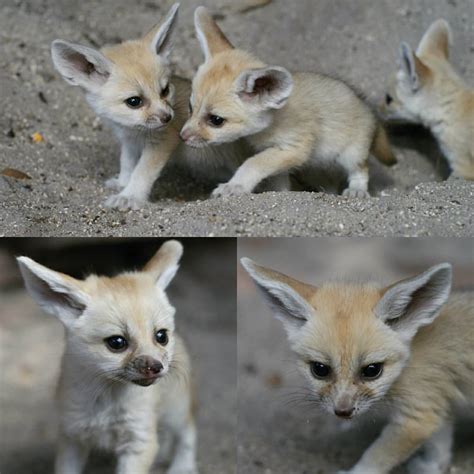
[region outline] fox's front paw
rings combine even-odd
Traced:
[[[105,205],[108,207],[117,209],[122,211],[133,210],[138,210],[142,208],[146,205],[146,201],[136,197],[123,194],[118,194],[110,197],[106,200]]]
[[[407,465],[407,470],[409,474],[444,474],[449,466],[441,466],[437,461],[427,459],[420,455],[411,459]]]
[[[213,191],[212,196],[215,197],[222,197],[235,196],[249,193],[250,191],[246,189],[243,185],[239,184],[235,184],[228,182],[230,183],[225,183],[221,184]]]
[[[355,198],[361,198],[365,199],[370,197],[370,194],[366,191],[364,190],[347,188],[343,191],[342,196],[350,199]]]
[[[107,180],[106,179],[105,186],[109,189],[111,189],[117,191],[121,191],[125,186],[125,185],[121,183],[118,177],[114,177]]]

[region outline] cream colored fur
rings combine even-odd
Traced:
[[[192,168],[205,168],[208,175],[217,180],[231,175],[249,153],[241,142],[218,147],[208,147],[198,150],[185,146],[180,140],[179,133],[188,115],[188,107],[191,90],[190,81],[174,76],[169,61],[172,34],[176,23],[179,4],[175,4],[163,21],[147,33],[143,38],[104,48],[100,51],[87,47],[60,40],[52,42],[52,56],[55,66],[68,83],[82,88],[91,107],[112,129],[121,143],[120,175],[107,181],[107,186],[120,192],[107,200],[107,206],[122,209],[139,209],[148,201],[153,185],[170,159],[180,160]],[[144,104],[135,109],[128,106],[125,101],[132,97],[141,97]]]
[[[289,172],[299,172],[301,179],[308,175],[308,168],[318,167],[339,169],[348,180],[348,187],[343,193],[350,196],[366,196],[368,187],[368,158],[370,151],[387,164],[395,162],[385,132],[369,108],[350,87],[341,81],[317,74],[305,73],[290,74],[286,69],[276,66],[269,66],[248,53],[233,47],[206,10],[201,6],[195,12],[195,24],[198,37],[206,59],[194,78],[191,102],[193,113],[180,134],[192,146],[228,143],[244,137],[256,153],[242,165],[229,182],[221,185],[214,192],[215,197],[252,192],[261,181],[272,176],[284,175]],[[212,123],[212,115],[224,118],[223,124],[217,126]]]
[[[370,284],[330,284],[314,287],[258,265],[247,258],[241,262],[272,307],[277,317],[283,321],[292,348],[298,356],[298,365],[309,382],[315,406],[338,416],[357,418],[369,411],[389,414],[389,421],[379,437],[367,450],[357,464],[348,471],[339,471],[348,474],[385,474],[409,458],[408,471],[413,474],[444,474],[449,466],[451,457],[453,412],[457,406],[473,405],[474,398],[474,293],[453,293],[450,297],[451,269],[449,264],[438,265],[417,276],[384,288]],[[329,376],[321,380],[311,373],[311,365],[314,361],[331,367]],[[374,379],[363,379],[363,367],[382,362],[383,371]]]
[[[160,456],[170,462],[168,474],[196,474],[195,450],[196,438],[190,384],[191,372],[189,359],[184,343],[175,332],[174,316],[175,310],[166,297],[165,290],[177,271],[182,249],[181,243],[168,240],[141,272],[123,273],[111,278],[92,275],[84,280],[78,280],[44,267],[24,256],[18,259],[27,290],[43,309],[61,319],[66,331],[66,345],[62,361],[57,394],[60,417],[58,449],[55,464],[55,474],[80,474],[84,471],[90,449],[97,448],[112,452],[117,456],[117,474],[149,474],[163,438],[165,453],[160,448]],[[111,350],[106,342],[112,336],[120,336],[128,342],[127,347],[119,352]],[[161,330],[167,330],[168,340],[165,344],[158,343],[154,335]]]
[[[402,43],[400,54],[400,66],[396,77],[392,79],[383,107],[384,111],[388,118],[407,120],[422,124],[432,131],[452,169],[454,176],[474,180],[474,91],[460,77],[449,62],[449,49],[452,35],[448,23],[444,20],[438,20],[431,25],[423,37],[415,54],[406,43]]]

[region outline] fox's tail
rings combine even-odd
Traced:
[[[397,163],[397,159],[393,152],[386,132],[384,128],[381,124],[378,124],[375,134],[371,149],[370,151],[377,160],[386,165],[391,166]]]

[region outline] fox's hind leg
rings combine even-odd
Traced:
[[[419,454],[415,455],[409,462],[407,467],[410,474],[444,474],[447,470],[451,462],[453,438],[453,425],[451,421],[448,421],[425,443],[421,449]]]
[[[338,163],[344,169],[347,174],[348,186],[343,192],[342,195],[350,198],[362,198],[369,197],[368,188],[369,175],[368,170],[368,162],[369,148],[364,144],[359,144],[357,145],[352,145],[341,153],[337,159]]]

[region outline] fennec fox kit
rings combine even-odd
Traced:
[[[247,258],[241,261],[284,325],[292,348],[298,356],[298,365],[309,381],[315,405],[338,417],[347,419],[360,417],[369,410],[383,409],[390,414],[389,422],[378,439],[369,447],[360,460],[351,470],[342,472],[353,474],[386,474],[421,449],[408,463],[411,474],[444,474],[450,462],[452,441],[452,410],[457,403],[472,403],[474,397],[474,293],[450,294],[451,267],[448,263],[436,266],[419,275],[384,288],[373,285],[336,283],[315,287],[258,265]]]
[[[258,183],[268,177],[314,165],[341,168],[347,177],[348,185],[343,194],[351,196],[366,196],[368,187],[368,173],[367,160],[370,152],[384,163],[391,164],[395,162],[386,134],[370,109],[351,88],[342,82],[319,74],[301,73],[292,74],[282,67],[267,65],[246,52],[234,48],[203,6],[195,11],[195,25],[198,38],[205,55],[205,62],[200,67],[194,79],[191,100],[192,115],[181,132],[182,138],[191,146],[226,143],[245,137],[257,153],[242,164],[230,181],[215,189],[214,196],[233,195],[252,192]]]
[[[423,37],[415,54],[407,43],[402,43],[400,49],[400,64],[398,72],[391,82],[383,108],[388,118],[409,120],[421,124],[430,129],[436,138],[442,151],[449,163],[454,175],[470,180],[474,180],[474,90],[468,87],[449,62],[449,49],[452,35],[448,23],[444,20],[438,20],[431,25]]]
[[[175,3],[162,23],[158,24],[141,39],[125,42],[99,50],[61,40],[55,40],[52,44],[52,58],[56,68],[68,83],[83,89],[89,104],[101,119],[111,127],[121,144],[120,173],[118,178],[109,179],[105,185],[121,192],[107,199],[106,205],[122,209],[138,209],[147,202],[153,186],[163,168],[172,156],[191,164],[211,164],[213,168],[222,164],[223,168],[233,165],[232,172],[244,158],[238,144],[221,147],[208,147],[203,150],[194,150],[183,145],[178,135],[188,115],[188,105],[191,88],[190,81],[172,75],[170,63],[171,37],[176,24],[179,5]]]
[[[57,317],[65,325],[66,342],[57,394],[60,412],[59,445],[55,463],[55,474],[79,474],[83,472],[91,447],[112,451],[118,458],[116,473],[121,474],[148,474],[158,452],[158,426],[167,446],[160,443],[160,457],[169,457],[175,448],[168,474],[195,474],[195,434],[190,387],[190,368],[189,359],[183,342],[175,332],[174,316],[175,312],[165,293],[166,288],[175,275],[182,252],[182,245],[176,241],[167,241],[141,272],[127,272],[111,278],[92,275],[82,281],[49,269],[24,256],[18,259],[27,290],[43,310]]]

